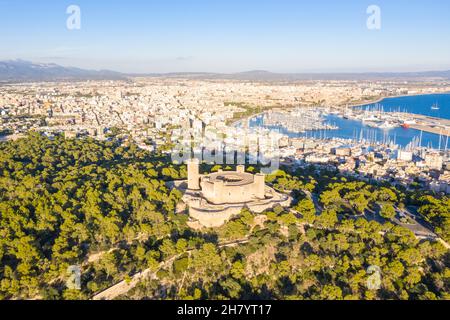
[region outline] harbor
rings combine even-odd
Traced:
[[[446,119],[423,115],[404,112],[387,112],[380,110],[370,110],[352,109],[349,111],[347,110],[343,112],[337,112],[337,115],[346,119],[359,120],[369,127],[387,130],[399,127],[406,129],[414,129],[439,135],[448,136],[450,135],[450,120]]]
[[[291,138],[308,137],[318,139],[338,138],[356,141],[368,141],[372,143],[393,144],[403,148],[424,147],[433,149],[446,150],[450,147],[449,143],[450,129],[450,117],[448,117],[448,106],[450,106],[450,94],[432,95],[409,97],[399,97],[399,101],[394,98],[389,98],[387,105],[383,100],[374,104],[345,108],[333,107],[303,108],[303,112],[298,113],[297,108],[292,111],[285,111],[283,115],[274,115],[269,112],[255,116],[243,122],[246,127],[262,127],[277,131]],[[403,105],[399,102],[408,99],[408,104]],[[416,106],[413,99],[420,101],[420,105]],[[296,112],[300,116],[295,116]]]
[[[421,115],[411,114],[407,114],[412,121],[416,122],[409,124],[409,128],[421,131],[432,133],[438,135],[446,136],[450,136],[450,120],[446,119],[435,118]]]
[[[291,132],[302,133],[313,130],[335,130],[340,129],[326,120],[326,116],[328,115],[325,110],[314,108],[296,108],[293,110],[286,111],[282,110],[272,110],[267,112],[264,116],[265,124],[269,126],[282,126]]]

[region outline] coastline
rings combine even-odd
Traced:
[[[429,133],[436,135],[442,134],[446,135],[450,135],[450,130],[445,130],[436,128],[428,122],[431,120],[435,120],[441,122],[447,122],[449,119],[441,118],[434,118],[429,116],[425,116],[420,114],[409,112],[412,118],[420,119],[421,121],[415,125],[410,127],[411,130],[428,132]],[[362,103],[354,104],[345,106],[345,107],[356,108],[360,108],[369,105],[379,103],[387,99],[392,99],[406,97],[426,96],[431,95],[445,95],[450,94],[450,91],[444,91],[442,92],[418,93],[411,94],[395,95],[383,97],[378,98],[374,100]],[[249,119],[254,118],[268,111],[269,110],[264,110],[266,111],[256,113],[242,118],[235,121],[230,125],[233,127],[235,127],[240,124]],[[338,108],[345,108],[341,104]],[[429,121],[422,121],[427,120]]]
[[[367,102],[361,103],[357,103],[346,105],[338,105],[338,108],[343,108],[347,107],[352,108],[362,107],[365,106],[382,102],[383,100],[396,98],[409,97],[421,96],[434,95],[441,95],[450,94],[450,91],[446,91],[444,92],[438,92],[422,93],[408,94],[394,95],[382,97],[378,98],[374,100],[368,100]],[[230,126],[234,126],[238,123],[246,119],[255,117],[261,114],[263,114],[270,110],[266,110],[262,112],[261,112],[245,117],[244,117],[233,122]]]
[[[449,90],[444,92],[422,93],[413,94],[409,94],[395,95],[383,97],[377,99],[366,103],[361,104],[356,104],[348,105],[348,107],[352,108],[361,107],[382,102],[383,100],[396,98],[411,97],[419,96],[436,95],[443,95],[450,94]],[[346,107],[342,105],[341,105],[338,107]]]
[[[411,139],[405,136],[411,136],[411,138],[418,136],[421,132],[431,134],[428,137],[434,146],[437,143],[439,136],[450,136],[450,119],[441,118],[415,113],[409,112],[400,114],[404,117],[408,117],[415,120],[415,124],[411,124],[409,128],[410,133],[404,136],[400,133],[403,139]],[[362,107],[382,101],[386,99],[392,99],[404,97],[415,97],[435,95],[448,95],[450,92],[447,91],[437,92],[403,95],[399,95],[386,97],[375,99],[370,102],[366,102],[361,104],[355,104],[351,108]],[[242,124],[246,119],[251,119],[267,111],[257,113],[236,121],[232,124],[235,128],[238,124]],[[334,107],[341,113],[345,110],[340,107]],[[399,133],[392,133],[395,136]],[[399,127],[394,129],[401,128]]]

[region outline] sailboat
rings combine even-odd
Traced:
[[[440,110],[440,108],[438,104],[436,103],[432,105],[431,110]]]

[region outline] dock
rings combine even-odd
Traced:
[[[427,116],[423,115],[407,113],[398,113],[399,118],[409,121],[415,121],[415,124],[409,124],[409,127],[412,129],[431,133],[444,136],[450,136],[450,120],[446,119]]]

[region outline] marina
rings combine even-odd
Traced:
[[[327,123],[330,127],[311,128],[310,122],[318,116],[291,118],[288,122],[276,121],[267,114],[258,115],[248,120],[247,126],[252,128],[261,127],[277,131],[291,138],[308,137],[320,139],[339,138],[357,141],[363,140],[375,143],[394,144],[404,148],[409,148],[417,146],[445,150],[449,149],[450,123],[450,94],[414,96],[385,99],[376,104],[363,105],[358,107],[341,109],[335,108],[316,108],[312,114],[320,114],[320,123]],[[432,110],[432,106],[439,105],[439,110]],[[302,124],[292,124],[295,120]],[[300,128],[310,128],[303,130],[297,130]],[[284,119],[289,118],[285,115]]]
[[[291,132],[302,133],[313,130],[336,130],[339,128],[326,120],[326,114],[325,110],[314,108],[297,108],[291,111],[276,111],[272,110],[266,113],[265,118],[265,124],[271,126],[282,126]]]

